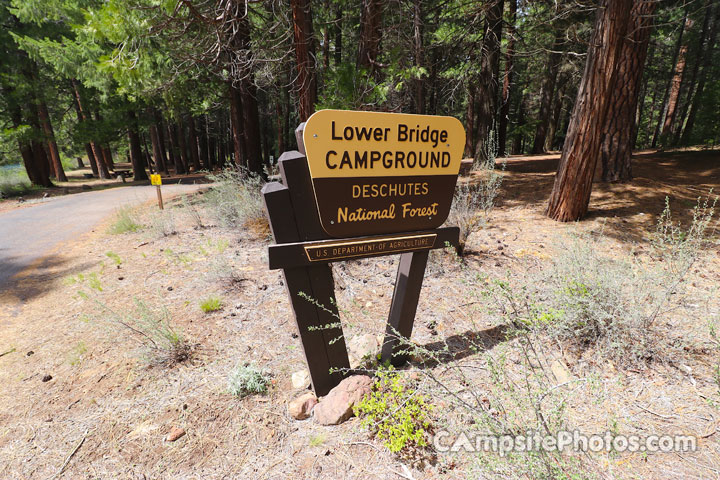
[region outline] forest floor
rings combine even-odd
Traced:
[[[648,250],[667,196],[675,218],[688,222],[698,198],[720,188],[720,155],[715,152],[637,153],[632,184],[595,185],[586,221],[560,225],[543,215],[559,156],[509,157],[505,166],[501,189],[488,223],[470,237],[463,260],[445,252],[433,252],[425,277],[412,338],[429,356],[416,356],[400,377],[435,405],[430,414],[435,431],[487,432],[488,425],[535,426],[540,411],[548,422],[587,433],[694,435],[698,451],[659,453],[614,451],[556,456],[543,454],[447,453],[417,448],[411,458],[394,455],[354,419],[330,428],[310,420],[296,421],[287,414],[287,404],[304,390],[292,388],[291,375],[306,367],[281,272],[267,270],[268,229],[257,223],[238,229],[222,226],[200,193],[191,200],[174,199],[162,213],[149,203],[135,212],[143,230],[111,236],[101,228],[68,244],[40,274],[21,279],[0,297],[0,478],[224,478],[253,479],[320,478],[330,479],[601,478],[720,478],[720,377],[714,377],[720,358],[720,345],[713,339],[711,322],[720,320],[720,245],[716,229],[703,247],[678,300],[657,319],[653,331],[663,349],[635,364],[606,358],[590,347],[580,352],[555,339],[530,344],[509,331],[506,297],[496,292],[498,284],[517,293],[535,285],[568,250],[588,245],[599,269],[617,259],[657,267]],[[338,263],[332,266],[347,344],[382,334],[392,295],[397,256]],[[155,312],[164,312],[192,347],[190,359],[170,366],[150,363],[143,343],[118,321],[137,312],[138,299]],[[254,363],[273,375],[268,394],[237,398],[228,392],[228,375],[237,364]],[[221,309],[205,314],[198,305],[212,295],[222,299]],[[174,443],[163,440],[173,426],[188,432]],[[350,352],[354,366],[362,352]],[[626,283],[623,289],[650,287]]]

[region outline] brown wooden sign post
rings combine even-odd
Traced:
[[[406,362],[402,339],[410,339],[429,251],[458,243],[458,228],[438,228],[446,219],[452,200],[466,136],[459,121],[454,118],[360,112],[320,111],[295,130],[300,151],[284,152],[279,159],[281,182],[266,183],[262,191],[268,218],[276,244],[269,247],[269,267],[283,270],[287,291],[295,316],[314,390],[320,396],[327,394],[351,370],[334,294],[334,283],[329,262],[394,254],[401,254],[381,357],[397,366]],[[352,167],[340,173],[343,157],[348,159],[343,165]],[[365,138],[360,142],[357,137],[360,131]],[[357,213],[352,221],[349,212]]]

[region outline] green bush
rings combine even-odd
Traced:
[[[0,167],[0,198],[5,198],[25,195],[36,190],[36,187],[32,186],[23,168],[19,166],[15,167]]]
[[[400,376],[390,366],[390,370],[378,370],[373,392],[354,406],[354,413],[361,418],[361,425],[369,429],[393,453],[397,453],[407,449],[428,447],[427,436],[431,425],[428,412],[432,409],[425,396],[416,391],[406,387],[402,382]]]

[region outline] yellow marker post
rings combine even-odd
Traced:
[[[160,174],[151,174],[150,177],[152,185],[156,186],[158,202],[159,209],[163,210],[164,208],[161,190],[162,180]]]

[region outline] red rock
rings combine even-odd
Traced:
[[[303,420],[309,417],[313,409],[319,401],[312,392],[306,392],[289,403],[288,408],[288,412],[290,416],[297,420]]]
[[[168,434],[165,439],[165,440],[169,442],[173,442],[180,438],[186,434],[186,431],[182,428],[173,426]]]
[[[371,392],[373,384],[373,380],[369,377],[364,375],[354,375],[345,379],[328,393],[314,409],[314,417],[316,422],[322,425],[336,425],[345,421],[353,415],[353,406]]]

